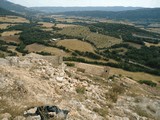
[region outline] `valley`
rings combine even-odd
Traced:
[[[159,8],[121,7],[105,8],[87,7],[82,9],[81,7],[73,8],[75,7],[63,8],[59,7],[43,8],[30,8],[12,3],[6,0],[2,0],[0,7],[0,108],[0,119],[5,120],[34,120],[38,116],[24,116],[23,112],[33,107],[36,107],[56,104],[62,108],[66,108],[71,111],[68,116],[68,120],[120,120],[135,120],[139,119],[146,120],[158,120],[160,117],[159,103],[160,97],[160,41]],[[96,75],[94,73],[101,71],[102,68],[108,68],[107,70],[103,69],[103,72],[108,72],[107,77]],[[5,113],[9,113],[9,117],[5,119]],[[43,120],[41,115],[37,120]],[[88,74],[87,69],[93,71]],[[82,68],[76,66],[83,64]],[[116,11],[107,11],[112,9]],[[53,120],[45,118],[44,120]],[[58,66],[54,64],[58,62]]]

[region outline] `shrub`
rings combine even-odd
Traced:
[[[77,93],[84,94],[86,90],[84,86],[77,86],[76,91]]]
[[[70,67],[74,67],[76,65],[73,63],[65,63],[66,65]]]
[[[108,109],[106,108],[95,108],[97,107],[93,108],[93,111],[104,117],[108,114]]]
[[[42,51],[40,52],[36,52],[37,54],[44,55],[44,56],[51,55],[51,53]]]
[[[157,85],[157,83],[155,83],[149,80],[139,80],[138,82],[141,84],[145,84],[152,87],[156,87]]]
[[[118,94],[119,95],[125,92],[125,91],[124,87],[120,86],[122,85],[114,84],[111,89],[110,89],[108,93],[104,94],[106,95],[106,99],[110,99],[112,102],[116,103],[118,98]]]

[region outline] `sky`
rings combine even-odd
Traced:
[[[125,6],[142,7],[160,7],[160,0],[7,0],[13,2],[14,2],[14,3],[29,7],[42,6],[65,6],[63,7],[72,6]]]

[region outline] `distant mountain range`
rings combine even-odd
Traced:
[[[121,11],[132,10],[141,9],[141,7],[126,7],[120,6],[117,6],[113,7],[31,7],[31,9],[32,9],[48,13],[56,13],[61,12],[76,11]]]
[[[131,10],[123,11],[76,11],[72,12],[74,11],[69,12],[57,13],[59,14],[71,16],[75,16],[88,17],[101,18],[116,19],[120,19],[124,20],[122,19],[135,20],[153,20],[160,21],[160,8],[144,8],[146,9],[142,8],[144,9]]]
[[[40,13],[44,14],[44,12],[48,13],[49,14],[58,14],[72,16],[90,17],[99,18],[103,18],[121,20],[129,20],[133,21],[134,20],[151,21],[149,20],[159,22],[160,20],[160,8],[150,8],[132,7],[124,7],[120,6],[114,7],[34,7],[30,8],[16,4],[13,3],[6,0],[0,0],[0,15],[14,15],[18,13],[19,14],[27,16],[31,16],[37,14],[35,13]],[[42,12],[39,12],[40,11]]]

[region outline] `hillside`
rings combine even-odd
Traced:
[[[100,71],[105,68],[103,66],[89,65],[88,64],[76,63],[76,66],[85,66],[86,71],[94,67],[96,69],[89,74],[86,72],[80,72],[77,67],[67,67],[62,61],[60,62],[56,61],[57,56],[48,56],[46,57],[35,54],[31,54],[21,57],[9,57],[0,59],[0,119],[3,120],[9,119],[18,120],[41,120],[45,118],[46,120],[50,119],[73,120],[80,120],[84,119],[89,120],[114,120],[123,119],[121,120],[140,119],[144,120],[148,119],[153,120],[157,120],[160,116],[160,112],[159,99],[160,101],[159,82],[152,82],[158,86],[156,87],[151,87],[147,85],[141,84],[126,76],[120,75],[113,71],[109,74],[110,78],[104,78],[100,76],[94,75],[95,71],[96,70]]]
[[[119,11],[134,10],[142,8],[140,7],[126,7],[120,6],[116,6],[114,7],[31,7],[32,9],[48,13],[56,13],[61,12],[76,11]]]
[[[113,12],[105,11],[79,11],[69,12],[59,13],[59,14],[75,16],[87,17],[102,18],[114,19],[118,20],[122,19],[120,20],[125,20],[125,19],[133,21],[138,20],[153,20],[157,21],[160,20],[160,15],[159,17],[160,12],[160,8],[147,8],[145,9],[132,10],[124,11]]]
[[[18,14],[5,9],[1,8],[0,9],[0,16],[10,15],[21,16]]]
[[[6,0],[1,0],[0,3],[0,7],[4,9],[8,9],[7,10],[15,12],[21,14],[25,15],[28,14],[26,15],[30,14],[30,15],[36,12],[32,10],[24,6],[23,6],[16,4],[13,3]]]

